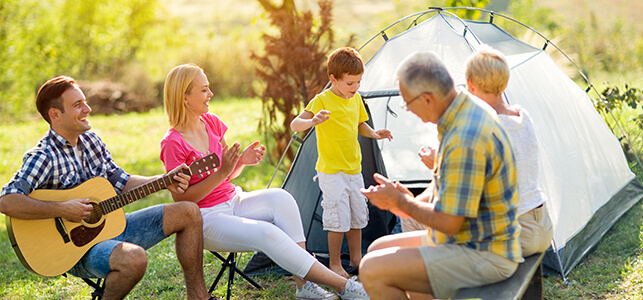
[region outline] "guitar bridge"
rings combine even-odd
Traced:
[[[64,242],[66,243],[70,242],[70,238],[67,231],[65,226],[64,223],[60,217],[55,217],[57,218],[54,218],[56,226],[56,228],[60,234]]]

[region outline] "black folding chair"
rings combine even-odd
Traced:
[[[105,283],[103,278],[92,279],[86,278],[80,278],[84,281],[91,287],[93,288],[93,292],[91,294],[92,298],[90,299],[95,300],[101,300],[104,292],[104,287]],[[67,277],[67,276],[66,272],[61,276]]]
[[[226,269],[228,270],[228,279],[226,295],[226,299],[229,300],[231,296],[231,292],[232,286],[234,282],[234,277],[235,273],[240,275],[247,281],[259,290],[263,289],[260,285],[242,271],[236,267],[236,252],[230,252],[226,258],[214,251],[209,251],[213,254],[222,262],[221,268],[210,288],[208,293],[212,293],[215,287],[218,283]]]
[[[80,278],[84,281],[90,286],[94,289],[91,295],[92,296],[91,300],[98,300],[102,299],[103,294],[104,290],[104,279],[100,278],[94,280],[87,278]]]

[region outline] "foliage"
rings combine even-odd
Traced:
[[[643,70],[643,39],[641,39],[641,32],[637,32],[634,25],[623,21],[618,21],[607,23],[602,21],[600,17],[593,13],[589,16],[589,21],[579,21],[571,26],[566,33],[565,48],[570,49],[572,53],[577,53],[579,64],[584,73],[600,71],[613,72],[622,72],[634,70]]]
[[[625,84],[623,92],[622,93],[618,86],[609,86],[609,82],[608,85],[601,93],[603,102],[611,109],[616,108],[620,109],[624,104],[633,109],[636,109],[642,99],[643,101],[643,90]],[[596,109],[603,112],[607,109],[604,105],[597,105]]]
[[[484,8],[489,2],[489,0],[448,0],[446,6],[449,7],[463,7]],[[476,10],[458,10],[454,13],[462,18],[474,20],[479,18],[481,16],[481,12]]]
[[[509,10],[511,17],[542,33],[546,36],[555,37],[563,33],[563,26],[561,25],[563,16],[562,16],[556,11],[550,8],[541,6],[535,5],[532,0],[519,0],[510,2]],[[511,33],[518,37],[515,32]]]
[[[615,135],[619,137],[620,142],[627,159],[630,163],[633,172],[643,172],[643,166],[639,165],[637,158],[643,158],[643,109],[640,102],[643,100],[643,94],[642,90],[625,84],[623,91],[617,86],[611,86],[607,82],[607,85],[601,93],[601,97],[595,101],[595,107]]]
[[[319,0],[319,20],[315,20],[311,11],[300,12],[296,10],[294,0],[284,0],[282,6],[276,6],[268,0],[258,0],[265,10],[272,25],[280,31],[275,34],[266,33],[261,37],[265,43],[264,54],[253,52],[251,56],[258,64],[256,70],[257,76],[266,84],[260,94],[263,104],[264,117],[260,122],[259,127],[265,134],[269,135],[277,142],[271,153],[273,158],[278,158],[285,150],[290,160],[294,158],[292,150],[286,148],[290,135],[289,124],[311,98],[322,90],[328,80],[325,67],[326,55],[333,48],[334,36],[331,24],[332,0]]]
[[[36,90],[41,83],[53,76],[64,74],[84,80],[108,79],[116,82],[130,72],[135,62],[147,56],[152,56],[170,46],[175,45],[177,34],[168,34],[176,24],[164,13],[156,0],[126,0],[100,1],[52,0],[48,1],[26,0],[9,0],[0,2],[0,100],[1,122],[20,117],[26,111],[35,111],[33,101]]]

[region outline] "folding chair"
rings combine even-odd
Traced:
[[[104,287],[105,283],[102,278],[98,278],[94,280],[87,278],[80,278],[84,281],[91,287],[93,288],[93,291],[91,295],[92,296],[91,300],[98,300],[102,299],[102,296],[104,291]],[[62,276],[68,278],[67,273],[63,273]]]
[[[236,267],[236,252],[229,252],[227,258],[225,258],[217,252],[209,251],[213,254],[222,262],[221,268],[210,288],[208,293],[212,293],[215,287],[221,278],[226,269],[228,270],[228,279],[226,295],[226,299],[229,300],[231,296],[231,292],[232,286],[234,282],[234,277],[235,273],[240,275],[247,281],[259,290],[263,289],[261,286],[248,276]]]
[[[84,281],[90,286],[94,289],[94,290],[91,295],[92,296],[91,300],[98,300],[102,299],[102,294],[103,296],[105,281],[101,278],[99,278],[94,281],[94,280],[86,278],[80,278]]]

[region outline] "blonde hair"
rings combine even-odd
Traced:
[[[328,76],[333,75],[338,80],[342,79],[344,75],[359,75],[364,73],[364,65],[362,57],[354,48],[348,47],[343,47],[337,49],[330,54],[327,60],[327,70]]]
[[[184,102],[185,96],[191,92],[194,79],[199,75],[204,73],[203,69],[193,64],[182,64],[171,69],[166,78],[164,85],[164,108],[171,128],[179,128],[185,126],[188,121],[187,108]]]
[[[506,89],[508,83],[510,71],[508,64],[503,54],[499,51],[485,45],[484,45],[467,59],[465,72],[467,79],[471,80],[476,87],[484,92],[499,95]]]

